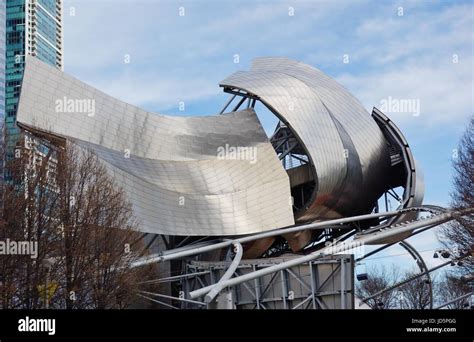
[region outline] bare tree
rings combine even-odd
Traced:
[[[117,187],[95,155],[89,151],[68,148],[59,153],[57,178],[61,207],[59,213],[63,231],[63,242],[61,248],[61,266],[66,276],[63,288],[67,293],[66,307],[87,307],[100,308],[123,307],[133,299],[136,288],[136,280],[145,275],[143,270],[130,269],[130,265],[139,255],[144,247],[133,243],[141,236],[137,232],[137,224],[133,217],[131,205],[126,200],[123,190]]]
[[[439,283],[438,290],[438,299],[439,305],[452,301],[472,291],[471,287],[468,283],[457,277],[447,273],[445,276],[443,281]],[[446,308],[449,309],[464,309],[464,305],[466,301],[461,300],[448,305]]]
[[[430,305],[432,299],[430,291],[430,283],[432,284],[436,281],[433,279],[429,279],[423,276],[424,277],[418,277],[408,282],[400,287],[398,291],[399,297],[399,304],[400,308],[405,309],[428,309]],[[419,272],[409,271],[403,276],[402,280],[408,279],[418,274]]]
[[[52,221],[54,206],[49,205],[48,200],[55,197],[53,192],[49,199],[45,196],[45,178],[47,161],[51,155],[41,156],[33,153],[24,146],[17,146],[14,152],[15,158],[7,161],[6,166],[9,177],[3,188],[4,209],[0,229],[0,234],[3,240],[18,243],[35,243],[37,254],[33,259],[31,255],[8,254],[0,256],[0,267],[6,269],[2,281],[2,292],[3,296],[2,307],[7,308],[20,308],[35,309],[41,306],[41,299],[38,295],[38,285],[44,277],[44,269],[41,265],[41,261],[48,253],[52,253],[53,243],[56,239],[54,230],[49,228]]]
[[[371,296],[381,291],[386,289],[390,286],[398,282],[399,278],[399,273],[398,269],[395,265],[388,270],[383,266],[379,267],[375,266],[368,269],[368,277],[366,280],[359,282],[356,288],[356,295],[362,299]],[[397,302],[396,293],[393,291],[387,291],[371,299],[370,299],[365,303],[373,309],[391,309],[396,308]]]
[[[441,242],[449,251],[452,258],[458,257],[462,255],[468,255],[460,262],[456,262],[458,266],[455,273],[450,274],[440,285],[439,295],[442,302],[447,302],[455,296],[466,293],[468,291],[472,291],[472,286],[463,281],[462,278],[471,277],[474,273],[474,260],[473,256],[474,248],[474,213],[470,212],[468,215],[458,216],[456,220],[444,225],[440,232],[439,238]],[[468,126],[459,144],[458,149],[454,151],[453,158],[454,177],[453,180],[454,190],[451,195],[451,204],[454,209],[461,210],[472,210],[474,207],[474,116],[472,116]]]
[[[38,308],[42,307],[59,308],[126,308],[134,302],[137,282],[147,276],[152,276],[149,268],[131,269],[130,264],[143,253],[137,222],[134,218],[131,206],[122,190],[114,182],[96,156],[90,152],[69,144],[48,147],[43,154],[37,152],[35,147],[30,146],[19,148],[19,153],[7,165],[11,178],[6,184],[4,194],[5,209],[0,226],[0,238],[18,241],[25,240],[37,243],[38,254],[36,260],[29,256],[11,255],[0,255],[0,301],[2,308]]]
[[[453,155],[454,159],[454,190],[451,195],[452,203],[452,207],[459,210],[474,209],[474,116],[473,116],[461,140],[458,148]],[[454,257],[464,254],[471,254],[468,258],[464,259],[458,273],[464,275],[474,274],[474,259],[472,255],[474,251],[474,214],[472,211],[469,215],[459,216],[455,222],[445,225],[441,231],[440,238],[441,242],[449,249]]]

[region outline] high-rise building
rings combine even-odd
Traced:
[[[6,0],[1,0],[0,3],[0,116],[1,120],[0,127],[3,127],[3,119],[5,115],[5,53],[6,31]]]
[[[6,0],[0,0],[0,188],[3,183],[3,148],[4,136],[3,132],[5,112],[5,51],[6,29]],[[2,207],[1,200],[1,195],[0,198],[0,208]]]
[[[25,61],[30,55],[35,57],[50,65],[63,69],[63,40],[62,17],[62,0],[6,0],[6,51],[5,83],[5,139],[7,159],[13,158],[15,147],[20,141],[21,135],[16,123],[16,113],[24,69]]]

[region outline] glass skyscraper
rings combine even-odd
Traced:
[[[20,132],[16,125],[16,115],[25,62],[28,56],[33,56],[45,62],[62,70],[63,66],[63,40],[62,17],[62,0],[6,0],[6,34],[2,37],[6,38],[5,60],[6,64],[5,71],[5,138],[7,159],[13,158],[15,147],[21,140]]]
[[[0,0],[0,187],[3,183],[3,159],[4,155],[1,147],[3,146],[4,136],[3,129],[4,125],[5,109],[5,52],[6,30],[6,0]],[[0,201],[1,203],[1,195],[0,197]],[[2,207],[0,202],[0,208]]]
[[[6,31],[6,0],[0,0],[0,117],[2,120],[0,127],[2,127],[5,114],[5,53]]]

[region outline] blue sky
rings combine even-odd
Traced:
[[[451,187],[451,170],[452,154],[473,110],[473,7],[469,1],[188,1],[116,0],[65,0],[65,71],[111,95],[149,110],[166,114],[193,115],[218,113],[227,98],[218,86],[218,82],[236,70],[248,69],[251,58],[263,56],[285,56],[313,65],[337,80],[354,94],[369,111],[387,97],[419,100],[421,110],[419,117],[409,113],[387,113],[403,131],[424,171],[426,188],[425,203],[448,206]],[[434,248],[436,239],[434,233],[423,233],[412,240],[420,250]],[[262,122],[267,130],[271,130],[274,120],[262,112]],[[179,101],[184,101],[186,111],[178,111]],[[394,247],[386,255],[402,253]],[[184,7],[184,16],[179,15],[180,7]],[[349,62],[344,64],[344,55],[348,56]],[[431,258],[432,250],[423,254]],[[236,53],[240,62],[234,63]],[[125,63],[128,54],[130,62]]]

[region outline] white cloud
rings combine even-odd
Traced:
[[[65,16],[66,48],[66,70],[109,93],[129,99],[135,104],[154,103],[167,106],[185,95],[192,100],[204,99],[218,92],[217,82],[231,72],[245,68],[249,60],[257,56],[283,55],[303,60],[325,71],[325,67],[336,71],[331,73],[361,100],[368,109],[380,105],[380,100],[388,97],[420,100],[422,115],[416,119],[424,125],[435,125],[455,120],[462,121],[473,112],[472,95],[473,88],[472,47],[472,14],[468,5],[455,5],[433,10],[424,4],[412,3],[404,4],[405,12],[403,18],[396,15],[397,3],[369,4],[359,2],[348,4],[344,2],[298,2],[292,3],[244,2],[238,5],[226,2],[207,3],[182,2],[186,9],[186,17],[178,17],[178,4],[170,2],[158,3],[143,1],[119,1],[86,2],[65,1],[66,11],[71,5],[76,7],[76,17]],[[413,120],[413,116],[401,113],[392,116],[396,122]],[[343,66],[342,54],[347,52],[351,57],[351,64]],[[124,66],[123,57],[130,53],[133,67]],[[231,60],[234,53],[240,54],[241,64],[234,65]],[[295,9],[295,17],[288,17],[288,8],[291,4]],[[453,53],[459,54],[459,63],[454,65],[451,61]],[[377,13],[376,17],[366,10],[372,7]],[[136,92],[135,86],[140,86],[140,93]],[[127,74],[126,67],[134,71]],[[210,90],[215,85],[216,92]]]
[[[218,81],[235,70],[245,68],[251,58],[268,55],[279,55],[294,56],[297,51],[311,51],[316,46],[327,42],[326,36],[312,34],[315,24],[329,25],[334,15],[344,12],[347,6],[342,2],[314,3],[299,0],[291,4],[295,10],[295,17],[288,16],[288,3],[246,2],[235,4],[228,2],[182,2],[187,12],[183,18],[178,16],[178,4],[172,2],[130,1],[104,1],[100,2],[66,1],[65,28],[66,71],[87,82],[92,84],[113,95],[124,94],[126,99],[133,97],[136,105],[149,101],[155,88],[163,94],[175,96],[176,92],[181,92],[178,85],[174,85],[178,79],[182,87],[192,86],[194,91],[191,99],[205,98],[211,93],[206,82],[208,76],[212,76],[216,90]],[[141,81],[141,94],[130,95],[130,84],[136,84]],[[126,66],[123,62],[125,53],[130,55],[133,67]],[[241,56],[241,64],[233,65],[232,58],[236,52]],[[70,6],[75,6],[76,16],[69,16]],[[123,75],[126,68],[134,70],[132,74]]]
[[[337,79],[355,94],[369,110],[374,106],[380,106],[380,101],[389,97],[400,99],[419,99],[421,107],[421,117],[415,118],[408,113],[393,113],[389,115],[397,122],[417,120],[427,126],[437,125],[455,121],[462,122],[473,113],[473,75],[472,55],[473,43],[472,28],[473,22],[472,7],[468,5],[455,5],[436,11],[425,8],[406,8],[404,17],[397,17],[395,12],[385,13],[376,18],[365,20],[356,28],[356,36],[361,47],[351,50],[354,63],[367,65],[362,71],[356,74],[342,73]],[[457,63],[453,63],[454,54],[458,59]]]
[[[424,2],[403,2],[405,16],[397,17],[398,2],[314,2],[310,1],[280,2],[182,2],[186,8],[186,17],[178,18],[179,3],[144,1],[75,1],[65,0],[65,8],[76,7],[76,17],[65,16],[66,71],[107,93],[135,105],[165,109],[176,107],[179,101],[192,102],[219,96],[221,91],[216,83],[233,71],[246,68],[250,59],[261,56],[280,55],[299,59],[333,75],[363,103],[369,111],[389,96],[400,99],[420,99],[421,115],[416,117],[406,113],[394,113],[389,116],[400,126],[423,128],[423,141],[418,143],[420,151],[432,148],[433,134],[442,127],[464,124],[466,117],[473,114],[473,23],[472,6],[452,4],[439,6]],[[385,252],[387,264],[396,262],[410,268],[415,267],[412,258],[399,247],[393,247]],[[419,250],[436,248],[439,244],[431,231],[410,239]],[[425,173],[429,177],[436,169],[448,183],[447,166],[436,168],[443,157],[435,156]],[[436,265],[441,259],[433,259],[431,250],[422,253],[430,266]],[[429,190],[445,195],[442,180]],[[240,53],[242,64],[232,64],[233,53]],[[342,64],[342,53],[350,54],[350,65]],[[131,65],[123,63],[124,54],[131,54]],[[295,17],[288,17],[288,9],[290,5],[295,7]],[[452,64],[453,53],[459,55],[459,63]],[[273,122],[269,120],[264,126],[273,128]]]
[[[417,121],[429,126],[451,122],[458,120],[463,121],[473,113],[472,95],[473,85],[470,62],[465,60],[457,64],[450,63],[450,56],[446,56],[446,61],[437,65],[427,65],[408,64],[385,71],[356,76],[347,74],[340,75],[337,79],[355,94],[369,111],[374,106],[380,108],[381,101],[390,97],[397,99],[415,99],[420,101],[420,117],[414,117],[412,113],[385,113],[398,123],[406,121]]]
[[[186,103],[196,100],[213,96],[219,96],[222,91],[217,86],[215,81],[207,79],[192,78],[189,80],[180,80],[169,76],[163,77],[159,77],[159,75],[140,75],[128,73],[123,74],[112,78],[97,79],[92,82],[94,86],[112,96],[120,99],[131,104],[139,104],[147,108],[160,108],[162,111],[170,108],[178,108],[179,102],[183,101]]]

